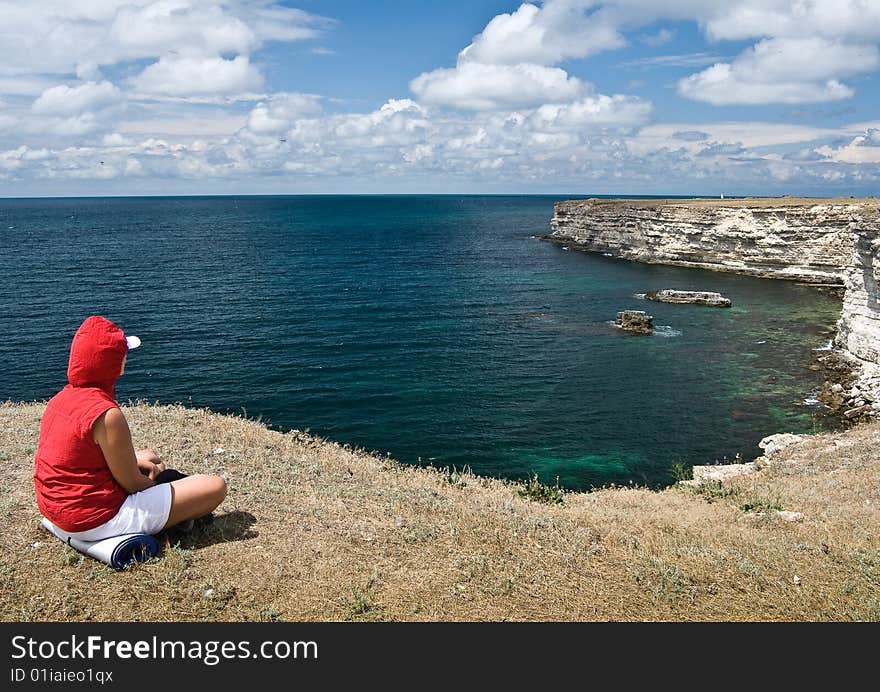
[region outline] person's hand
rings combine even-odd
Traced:
[[[166,469],[166,468],[163,462],[155,463],[147,461],[142,467],[139,462],[139,467],[144,475],[148,476],[151,480],[155,480],[159,473],[160,473]]]
[[[137,450],[136,455],[138,468],[141,473],[154,481],[157,475],[166,469],[165,465],[153,451],[149,450]]]

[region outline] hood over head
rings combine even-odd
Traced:
[[[112,322],[101,316],[90,316],[81,325],[74,336],[71,346],[68,369],[68,382],[75,387],[98,387],[113,395],[116,381],[119,377],[123,362],[129,348],[124,332]]]

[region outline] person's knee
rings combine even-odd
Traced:
[[[216,491],[218,499],[218,504],[226,498],[228,490],[228,487],[225,479],[219,476],[213,476],[216,480],[217,486]]]
[[[179,486],[181,491],[185,491],[186,501],[203,513],[207,513],[214,510],[225,498],[227,494],[227,485],[225,479],[217,475],[195,474],[171,483],[172,487]]]
[[[221,503],[227,496],[227,484],[224,478],[214,475],[208,475],[204,480],[208,493],[214,502],[215,507]]]

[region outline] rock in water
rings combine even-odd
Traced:
[[[618,312],[615,326],[625,330],[643,334],[652,334],[654,330],[653,321],[653,316],[647,315],[645,311],[628,310]]]
[[[659,302],[697,304],[718,307],[730,307],[732,304],[731,300],[716,292],[700,291],[686,291],[671,289],[664,289],[660,291],[647,292],[644,298]]]

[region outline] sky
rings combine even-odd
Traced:
[[[880,185],[880,0],[551,0],[529,3],[477,0],[414,1],[284,0],[0,0],[0,197],[93,195],[397,193],[876,196]]]

